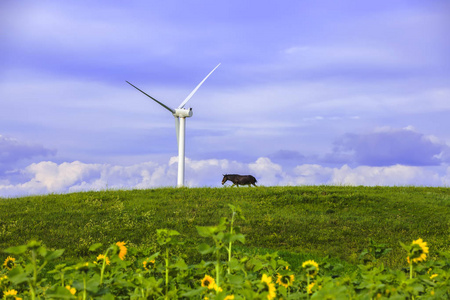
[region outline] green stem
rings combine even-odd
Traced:
[[[413,277],[413,265],[412,260],[411,258],[410,265],[410,279],[414,278]]]
[[[220,270],[220,250],[221,246],[219,241],[215,238],[214,239],[216,246],[216,260],[217,260],[215,268],[216,270],[216,284],[219,288],[220,284],[220,274],[219,276]]]
[[[170,249],[166,248],[166,256],[165,261],[166,269],[165,284],[166,294],[165,298],[168,299],[168,293],[169,275],[169,250]]]
[[[31,282],[30,283],[32,299],[36,299],[35,286],[36,288],[37,278],[37,274],[36,257],[36,253],[34,249],[31,251],[32,255],[32,259],[33,273],[33,277]]]
[[[33,287],[32,282],[31,283],[30,279],[28,280],[31,290],[30,288],[31,296],[31,297],[33,300],[36,299],[35,291]]]
[[[83,274],[83,283],[84,287],[83,294],[83,300],[86,300],[87,298],[87,291],[86,287],[87,289],[86,278],[86,274]]]
[[[231,220],[230,229],[230,237],[232,236],[233,232],[233,227],[234,221],[235,211],[233,211]],[[232,243],[230,240],[228,249],[228,262],[232,261],[231,260],[232,247]],[[228,274],[230,274],[230,268],[228,265]]]
[[[411,258],[410,260],[410,279],[414,278],[413,277],[413,262]],[[416,298],[413,296],[410,298],[413,300]]]
[[[45,266],[46,266],[47,262],[46,260],[39,268],[37,271],[38,274]]]
[[[310,277],[311,276],[307,275],[307,289],[306,287],[307,293],[307,298],[310,299],[309,287],[310,285]]]
[[[61,281],[62,287],[65,287],[64,282],[64,272],[61,272]]]
[[[33,249],[32,251],[32,256],[33,272],[33,286],[35,286],[37,281],[37,274],[36,257],[36,253]]]
[[[106,266],[106,261],[108,253],[110,249],[108,249],[105,254],[104,257],[101,271],[100,284],[101,285],[103,283],[104,273]]]
[[[220,278],[219,274],[220,268],[220,256],[219,252],[217,252],[217,256],[216,273],[216,283],[219,288],[220,285]]]

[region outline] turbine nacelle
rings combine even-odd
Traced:
[[[184,117],[184,118],[188,117],[192,117],[193,114],[192,109],[192,108],[187,109],[183,108],[177,108],[173,114],[176,117]]]

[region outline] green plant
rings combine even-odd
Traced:
[[[28,289],[31,299],[36,299],[37,295],[43,291],[44,287],[45,278],[43,278],[41,272],[46,265],[51,261],[55,260],[63,254],[64,250],[48,251],[40,242],[34,241],[30,241],[28,244],[21,246],[7,248],[4,252],[13,255],[19,256],[21,259],[20,264],[11,269],[7,275],[9,282],[13,285],[20,286],[26,284],[28,285]]]
[[[321,262],[306,259],[298,269],[291,269],[286,261],[280,259],[276,252],[262,255],[234,251],[230,265],[230,272],[221,272],[220,283],[208,275],[217,270],[215,261],[203,261],[199,264],[187,265],[168,252],[163,257],[157,252],[148,256],[150,249],[139,250],[131,247],[127,248],[122,241],[110,246],[101,254],[87,262],[72,264],[68,262],[46,269],[50,262],[58,258],[63,254],[63,250],[50,251],[40,243],[33,241],[25,245],[6,249],[10,263],[4,263],[0,272],[0,297],[7,299],[149,299],[190,298],[227,300],[232,299],[273,299],[281,297],[285,299],[378,299],[382,298],[405,299],[446,299],[450,297],[450,252],[442,252],[434,259],[423,258],[424,241],[419,239],[404,247],[410,260],[422,257],[415,262],[413,278],[402,271],[381,266],[361,265],[357,271],[336,277],[330,273],[331,268],[321,266]],[[159,233],[161,248],[171,248],[180,243],[178,233],[163,228]],[[89,248],[95,253],[104,246],[96,244]],[[220,232],[216,231],[215,236],[222,232],[231,232],[222,228]],[[421,248],[423,253],[415,253],[417,246]]]
[[[213,247],[205,243],[200,244],[199,251],[202,254],[214,253],[216,259],[215,263],[215,282],[219,288],[220,287],[221,277],[221,253],[223,249],[227,252],[228,264],[227,272],[231,275],[232,253],[232,243],[238,241],[245,244],[245,236],[239,232],[239,227],[236,227],[234,223],[236,214],[239,213],[239,217],[245,220],[241,215],[241,210],[232,205],[228,204],[232,212],[231,219],[221,218],[219,224],[216,226],[197,226],[198,234],[202,237],[207,238],[211,238],[214,243]]]
[[[169,277],[170,257],[169,252],[171,246],[183,244],[183,242],[179,241],[176,237],[180,235],[178,231],[167,229],[158,229],[157,232],[157,241],[160,246],[165,248],[165,254],[164,258],[165,264],[165,291],[166,299],[169,299],[171,296],[169,292]]]

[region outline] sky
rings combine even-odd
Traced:
[[[170,107],[177,107],[196,86],[217,64],[222,63],[187,103],[194,115],[186,121],[186,185],[190,187],[220,187],[223,173],[253,174],[262,186],[289,185],[450,186],[450,24],[450,3],[446,0],[381,0],[377,1],[335,0],[238,1],[230,0],[146,1],[142,0],[122,1],[53,0],[29,1],[1,0],[0,9],[0,198],[41,194],[113,189],[139,189],[175,186],[177,174],[177,146],[174,117],[169,112],[126,83],[130,82]]]

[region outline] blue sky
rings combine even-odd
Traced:
[[[128,85],[126,79],[170,107],[176,107],[217,64],[222,63],[188,103],[195,115],[187,120],[186,143],[186,185],[191,186],[219,186],[223,173],[253,174],[261,185],[299,185],[306,184],[450,186],[450,49],[450,5],[448,1],[172,1],[24,1],[2,0],[0,8],[0,197],[115,188],[147,188],[176,185],[177,148],[174,121],[170,113]]]

